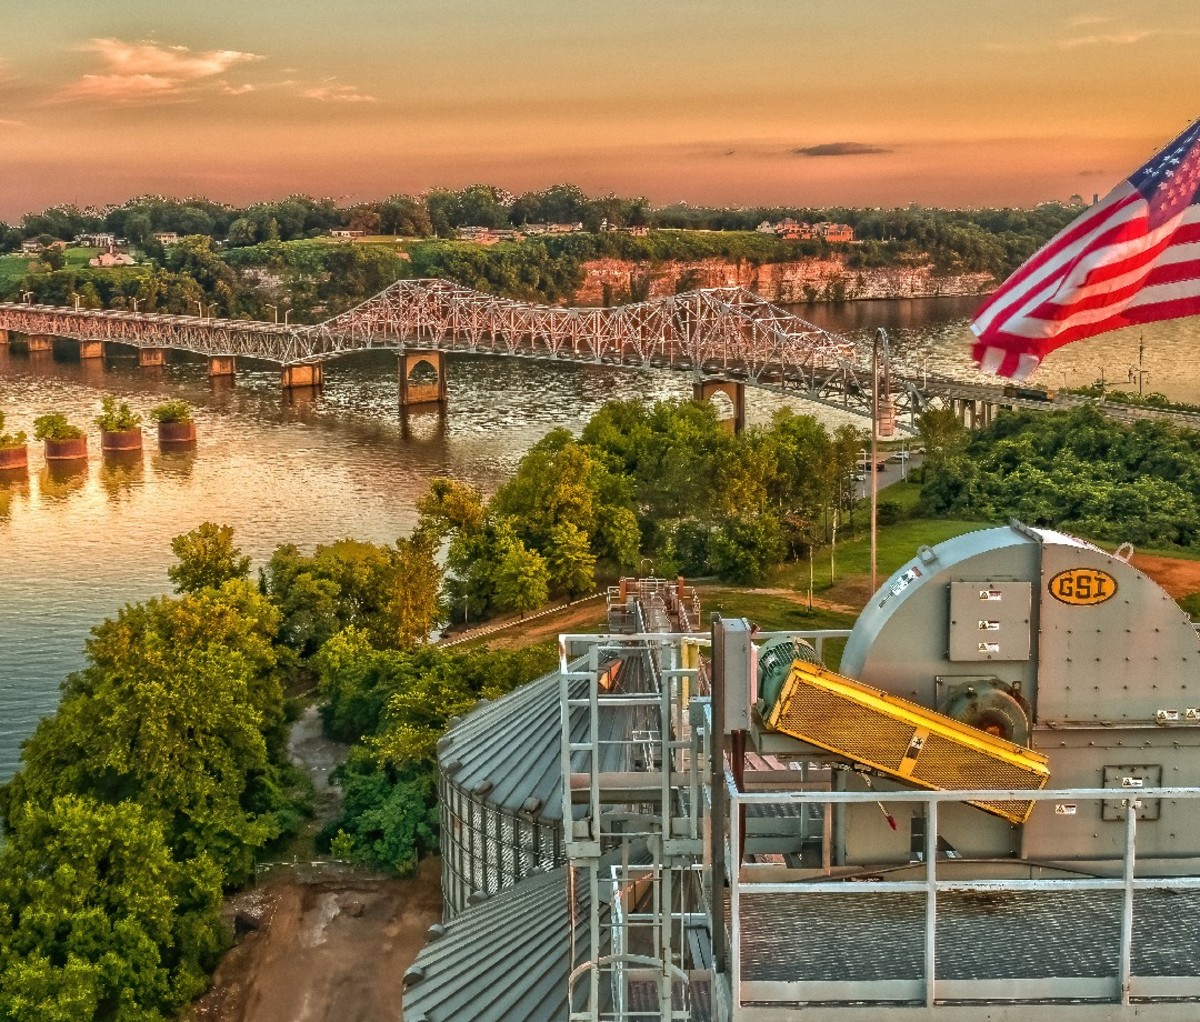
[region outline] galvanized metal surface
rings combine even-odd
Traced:
[[[1118,974],[1122,893],[1114,892],[1042,893],[982,892],[938,896],[937,973],[940,979],[974,980],[1061,977],[1065,989],[1071,977],[1114,977]],[[920,895],[886,894],[862,895],[808,894],[797,888],[791,895],[742,895],[742,931],[743,977],[748,980],[865,981],[888,979],[920,979],[924,973],[924,898]],[[1200,892],[1141,891],[1135,895],[1132,967],[1137,976],[1196,976],[1195,993],[1200,996],[1200,958],[1197,954],[1197,927],[1200,923]]]
[[[562,775],[560,755],[561,726],[559,696],[560,675],[556,670],[476,709],[449,730],[438,746],[439,768],[454,786],[468,792],[480,791],[487,803],[513,812],[524,811],[547,820],[562,820]],[[602,770],[620,770],[629,751],[628,742],[634,723],[634,714],[617,706],[607,706],[600,716],[598,744]],[[645,691],[645,663],[637,653],[623,659],[620,676],[623,691]],[[584,696],[588,680],[578,678],[567,681],[574,697]]]
[[[402,1004],[405,1022],[561,1022],[567,1018],[568,975],[572,967],[592,957],[588,923],[590,906],[586,883],[579,885],[571,899],[566,868],[561,867],[551,872],[530,878],[481,905],[469,909],[445,925],[444,932],[422,948],[409,972]]]
[[[446,917],[452,918],[474,900],[493,895],[538,870],[548,870],[564,863],[560,754],[559,673],[554,671],[497,700],[481,705],[452,728],[438,744],[442,814],[441,836],[443,897]],[[600,717],[600,759],[605,770],[621,770],[631,754],[630,738],[637,725],[637,712],[607,706]],[[644,684],[644,665],[637,655],[608,665],[624,684],[635,688]],[[583,692],[585,681],[570,682],[574,690]]]

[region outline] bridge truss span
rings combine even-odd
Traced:
[[[704,289],[614,308],[575,308],[534,305],[493,296],[441,280],[402,280],[355,308],[312,328],[312,360],[321,360],[369,347],[404,347],[547,358],[688,371],[698,375],[718,375],[778,389],[842,390],[846,379],[863,373],[852,344],[784,311],[743,288]]]
[[[349,311],[312,326],[293,326],[254,321],[0,302],[0,330],[89,341],[113,341],[141,348],[170,348],[212,357],[252,358],[292,366],[319,365],[357,351],[380,348],[405,352],[428,350],[542,358],[686,372],[698,379],[713,377],[865,411],[870,408],[871,350],[811,324],[742,287],[703,289],[613,308],[540,306],[494,296],[440,279],[400,280]],[[898,382],[897,404],[906,402],[904,382]]]

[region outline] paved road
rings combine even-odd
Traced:
[[[899,460],[887,461],[882,470],[877,473],[880,491],[892,484],[900,481],[908,473],[921,466],[923,462],[923,455],[910,455],[906,471]],[[860,481],[856,481],[857,494],[863,499],[870,499],[870,481],[869,476]]]

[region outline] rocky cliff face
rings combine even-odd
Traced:
[[[847,269],[841,259],[809,260],[763,265],[712,259],[689,262],[638,263],[614,259],[598,259],[584,263],[585,281],[574,297],[577,305],[602,305],[665,295],[691,289],[733,286],[745,287],[776,303],[877,298],[906,298],[982,294],[994,287],[995,279],[987,272],[937,277],[928,265],[866,269]]]

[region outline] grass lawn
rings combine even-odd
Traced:
[[[784,596],[747,590],[701,586],[699,590],[703,620],[707,622],[712,611],[721,613],[723,617],[745,617],[764,631],[805,631],[831,629],[849,629],[854,625],[856,615],[815,608],[811,611],[802,603]],[[824,644],[823,652],[826,665],[836,670],[841,658],[846,639],[830,639]]]
[[[918,546],[931,546],[960,535],[1000,524],[956,519],[915,517],[878,527],[877,576],[881,581],[915,556]],[[834,576],[831,580],[830,547],[821,548],[814,561],[814,590],[819,593],[849,575],[870,575],[870,534],[865,528],[851,538],[839,539],[833,558]],[[772,576],[772,585],[808,592],[809,570],[806,561],[782,564]]]
[[[15,284],[27,273],[32,257],[21,255],[6,255],[0,257],[0,291]]]

